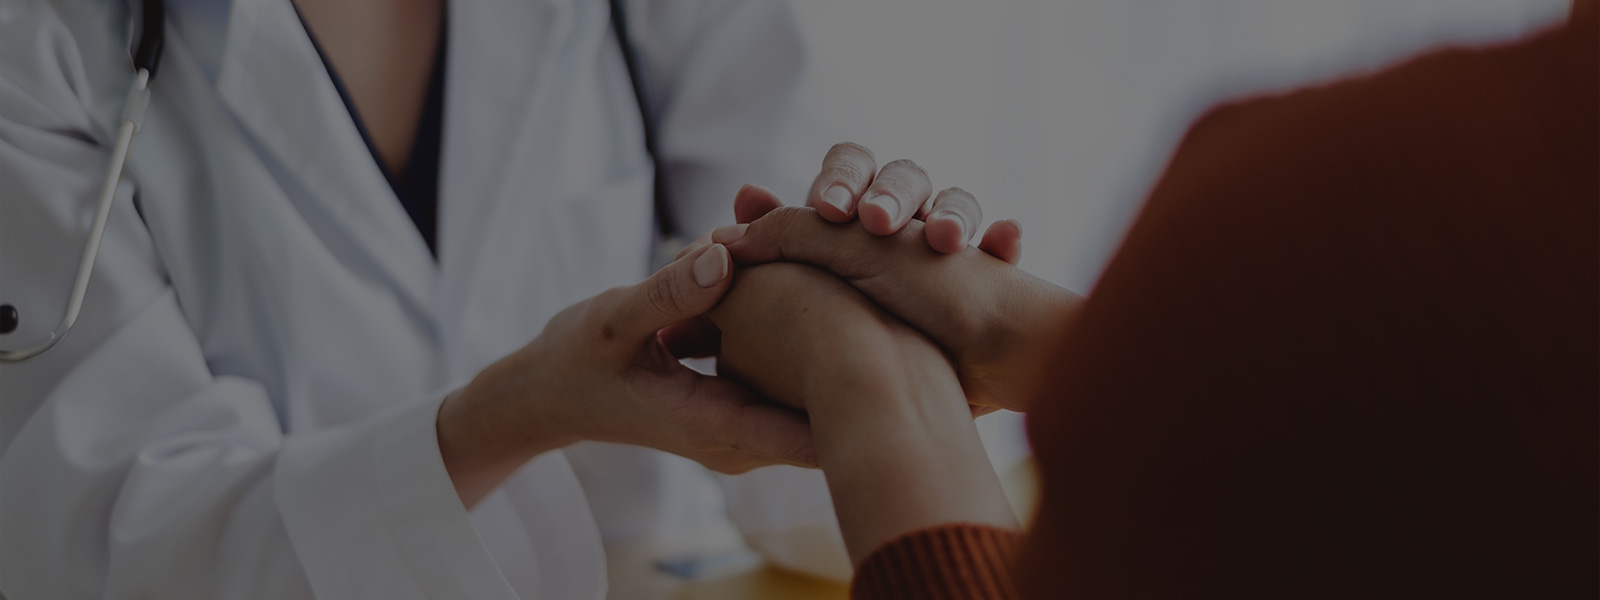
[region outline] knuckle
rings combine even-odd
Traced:
[[[897,159],[885,165],[884,171],[895,170],[906,170],[919,175],[926,177],[927,173],[923,168],[914,161],[909,159]]]
[[[586,322],[592,323],[604,320],[620,306],[627,293],[626,289],[622,287],[613,287],[598,294],[589,302],[585,306],[582,314]]]
[[[751,230],[746,232],[746,236],[771,236],[782,244],[790,241],[801,225],[807,213],[815,217],[815,209],[798,207],[784,207],[774,211],[752,224]]]
[[[663,315],[670,316],[681,314],[683,305],[682,297],[680,292],[681,285],[676,277],[672,277],[665,273],[661,273],[646,282],[644,291],[649,307]]]
[[[980,204],[973,195],[958,187],[951,187],[940,192],[936,201],[935,210],[954,212],[973,221],[973,225],[981,221],[982,210]]]
[[[597,294],[591,301],[568,310],[577,309],[576,318],[578,327],[589,337],[599,336],[607,342],[617,337],[617,325],[618,309],[623,306],[627,296],[627,289],[623,287],[615,287]]]
[[[881,265],[879,257],[872,252],[852,248],[839,250],[833,254],[830,261],[825,267],[843,277],[856,278],[864,278],[876,274]]]
[[[959,187],[950,187],[941,191],[939,195],[942,198],[948,198],[954,200],[971,202],[975,204],[978,203],[974,195]]]
[[[872,153],[864,147],[858,144],[847,142],[834,145],[829,151],[823,163],[819,180],[848,182],[857,185],[871,178],[876,168]]]
[[[806,214],[815,212],[813,208],[798,206],[782,206],[768,213],[754,223],[765,221],[772,223],[787,222]]]
[[[795,464],[812,465],[818,464],[814,444],[808,440],[794,440],[787,443],[779,458],[787,462]]]
[[[854,142],[842,142],[832,146],[826,155],[830,158],[847,158],[860,160],[864,160],[870,163],[875,162],[875,158],[873,154],[869,149],[862,145]]]
[[[931,191],[931,184],[926,172],[913,161],[901,159],[890,163],[884,167],[878,178],[874,181],[874,187],[880,187],[890,190],[903,199],[927,199]]]
[[[842,182],[854,185],[867,179],[868,173],[858,165],[852,163],[836,162],[825,165],[819,176],[819,180],[827,185],[837,182]]]

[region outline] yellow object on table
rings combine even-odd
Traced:
[[[848,587],[844,584],[826,581],[764,565],[746,572],[715,579],[682,583],[671,596],[675,600],[743,600],[750,599],[773,600],[846,600],[849,596]]]
[[[684,552],[684,544],[672,544],[673,548],[664,548],[662,543],[641,542],[609,547],[607,553],[610,591],[608,597],[614,600],[845,600],[849,597],[847,584],[790,572],[758,562],[735,567],[731,572],[726,572],[702,579],[685,579],[657,569],[656,561],[659,556]],[[688,547],[710,553],[739,551],[744,547],[737,534],[729,529],[710,532]]]

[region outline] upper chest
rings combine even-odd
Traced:
[[[354,115],[365,128],[377,156],[392,174],[404,174],[408,168],[431,81],[446,43],[446,8],[443,0],[410,0],[399,2],[364,0],[325,2],[299,0],[294,6],[334,77],[341,83]]]

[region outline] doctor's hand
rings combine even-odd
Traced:
[[[737,473],[772,464],[816,466],[808,420],[797,411],[771,405],[745,386],[726,379],[702,375],[682,365],[657,332],[668,326],[703,314],[718,302],[730,285],[731,263],[725,246],[715,245],[679,259],[640,284],[612,289],[560,312],[531,343],[483,370],[470,384],[446,400],[440,410],[437,429],[445,464],[465,505],[472,506],[535,455],[584,440],[640,445],[682,455],[723,473]]]
[[[950,255],[931,250],[923,240],[923,223],[914,221],[892,236],[875,236],[854,225],[828,222],[810,208],[783,208],[772,211],[745,227],[720,228],[715,237],[742,266],[791,261],[816,266],[834,274],[892,314],[929,336],[950,354],[972,405],[1024,411],[1040,362],[1083,300],[1080,296],[1031,275],[1001,259],[971,247]]]

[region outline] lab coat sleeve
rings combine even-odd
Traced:
[[[9,598],[514,598],[477,537],[444,471],[433,432],[439,398],[418,399],[351,426],[288,436],[264,388],[251,380],[212,373],[134,204],[137,184],[121,183],[82,316],[72,334],[54,350],[29,363],[0,366],[0,583]],[[104,110],[106,97],[121,97],[124,80],[108,92],[86,72],[74,34],[48,4],[0,6],[0,273],[0,295],[23,310],[24,329],[0,342],[15,348],[39,337],[60,315],[108,157],[113,112]]]
[[[671,186],[673,212],[683,237],[692,238],[715,226],[733,223],[732,200],[740,185],[753,182],[772,189],[789,204],[800,204],[830,145],[844,140],[837,125],[845,116],[820,114],[838,100],[822,92],[791,6],[780,0],[630,0],[628,7],[634,41],[644,64],[659,122],[661,151]]]

